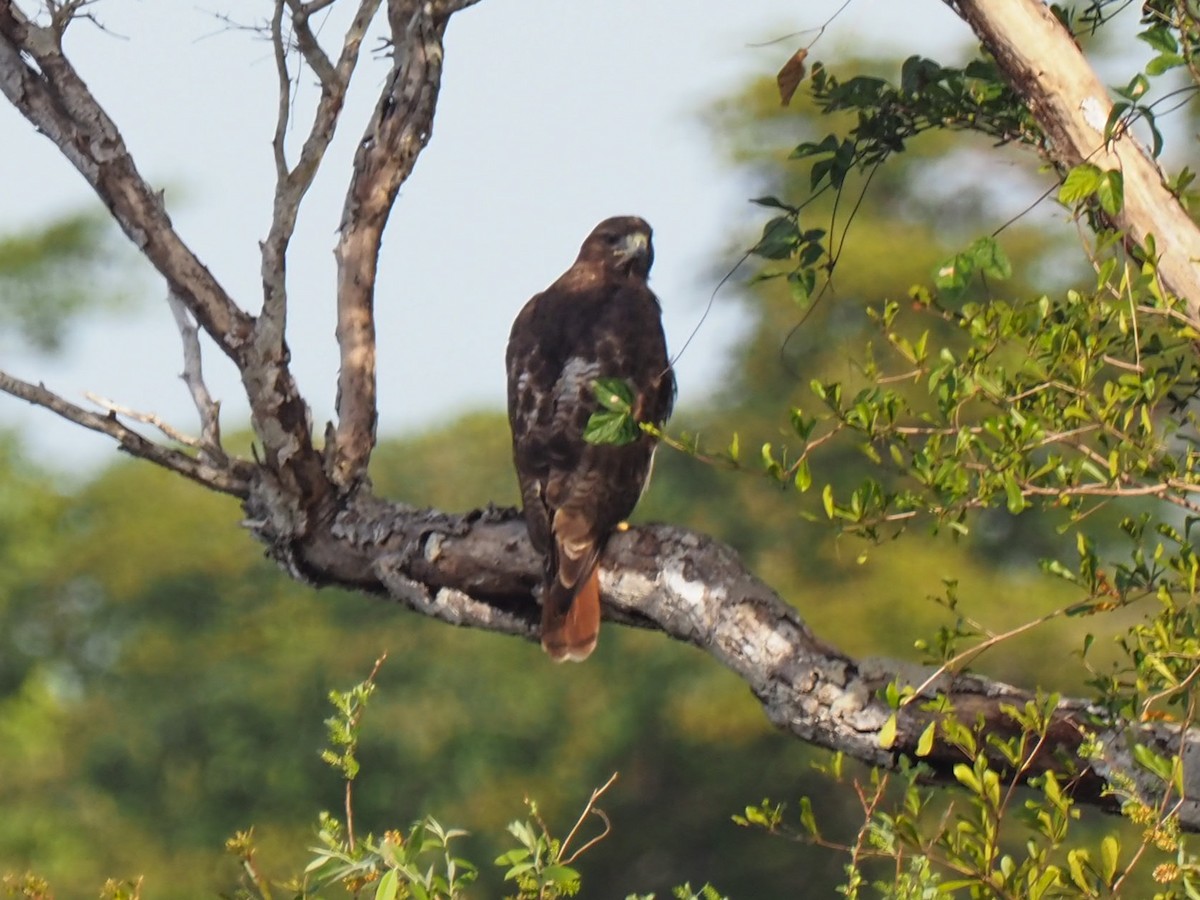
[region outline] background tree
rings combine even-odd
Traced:
[[[390,4],[387,13],[397,54],[374,119],[360,147],[339,243],[339,320],[343,354],[338,423],[319,450],[288,371],[282,335],[286,309],[282,262],[298,206],[336,119],[365,25],[380,4],[363,3],[336,62],[326,56],[306,24],[314,7],[280,2],[272,27],[278,55],[286,56],[283,21],[324,88],[312,135],[294,168],[278,142],[277,216],[264,249],[264,306],[257,317],[238,309],[171,230],[158,198],[139,177],[109,123],[61,53],[61,36],[77,7],[53,7],[40,25],[8,3],[0,6],[0,80],[10,98],[69,155],[167,280],[182,327],[189,377],[205,426],[191,453],[149,442],[117,419],[76,408],[41,388],[3,375],[3,389],[117,437],[128,450],[242,500],[254,531],[289,572],[304,579],[389,595],[430,616],[529,636],[535,616],[529,594],[537,567],[511,514],[454,517],[383,504],[371,495],[365,473],[374,443],[373,340],[370,309],[375,257],[391,200],[429,132],[441,60],[440,38],[454,6]],[[1110,168],[1073,158],[1056,124],[1034,121],[989,67],[955,70],[918,62],[904,67],[900,86],[813,74],[818,103],[857,112],[853,141],[803,144],[797,156],[816,160],[811,183],[837,186],[896,150],[881,139],[959,120],[928,113],[940,101],[992,136],[1033,144],[1070,172],[1065,200],[1084,203],[1100,228],[1114,224],[1143,248],[1133,261],[1101,262],[1095,298],[974,304],[965,293],[971,268],[997,279],[1009,264],[992,242],[977,243],[941,270],[938,296],[915,295],[928,327],[902,325],[895,304],[876,311],[885,338],[913,368],[903,377],[930,389],[942,406],[922,407],[870,358],[862,362],[862,394],[821,379],[816,394],[831,412],[817,423],[799,406],[789,419],[801,457],[762,453],[767,470],[808,491],[819,449],[841,434],[855,437],[872,464],[889,458],[917,487],[892,488],[875,474],[828,486],[821,501],[825,514],[876,540],[923,515],[948,532],[972,531],[977,508],[1003,504],[1013,515],[1046,498],[1080,515],[1092,512],[1089,498],[1133,495],[1188,500],[1191,457],[1174,455],[1154,423],[1189,396],[1188,338],[1187,268],[1160,266],[1186,258],[1190,223],[1171,225],[1182,246],[1157,256],[1146,247],[1158,232],[1136,213]],[[1002,813],[992,782],[1057,769],[1061,779],[1041,777],[1036,810],[1047,811],[1050,849],[1060,849],[1055,810],[1066,812],[1056,784],[1071,777],[1076,798],[1112,804],[1105,788],[1158,803],[1159,830],[1192,823],[1193,811],[1171,799],[1187,786],[1170,726],[1127,727],[1146,702],[1186,697],[1192,679],[1185,647],[1152,644],[1154,628],[1187,636],[1188,544],[1165,520],[1158,526],[1173,555],[1160,567],[1133,553],[1132,563],[1107,575],[1088,536],[1078,538],[1078,561],[1055,569],[1078,586],[1067,611],[1091,614],[1166,590],[1169,617],[1127,637],[1132,662],[1106,683],[1103,708],[1070,700],[1042,707],[1034,696],[969,677],[923,681],[891,664],[855,663],[824,645],[726,550],[694,534],[662,527],[636,529],[614,546],[607,595],[614,618],[648,622],[709,651],[750,683],[774,721],[802,737],[887,767],[918,756],[933,774],[960,782],[977,803],[982,834]],[[990,833],[976,845],[943,847],[910,834],[901,815],[882,823],[876,803],[864,831],[875,851],[943,862],[979,888],[1000,879],[1047,890],[1116,883],[1118,852],[1091,869],[1077,852],[1069,866],[1037,852],[1007,868]],[[253,410],[260,460],[235,460],[223,449],[200,374],[198,346],[189,316],[241,370]],[[791,288],[803,302],[818,282],[806,274],[841,251],[799,225],[802,198],[775,200],[781,211],[756,249],[763,257],[795,260]],[[1094,392],[1110,406],[1026,403],[1031,377],[1069,399]],[[1129,106],[1103,121],[1098,143],[1132,147],[1129,166],[1140,165],[1133,141],[1119,126]],[[1036,4],[1019,4],[1034,18],[1004,28],[1038,27],[1039,40],[1062,39],[1061,27]],[[997,23],[975,16],[1018,89],[1021,59],[990,31]],[[965,618],[929,644],[935,655],[954,660],[959,639],[974,637]],[[1188,21],[1169,20],[1155,40],[1186,40]],[[1100,422],[1082,434],[1105,443],[1106,455],[1062,422]],[[1095,754],[1088,769],[1063,759],[1082,746]],[[956,328],[983,349],[956,356]],[[286,123],[290,78],[281,68],[281,123]],[[766,806],[746,820],[779,827]],[[1138,541],[1151,530],[1134,519],[1126,530]],[[971,735],[978,714],[993,742]],[[1077,59],[1063,47],[1052,59],[1069,66]],[[1115,301],[1130,298],[1132,313],[1123,321]],[[1159,328],[1130,324],[1155,315]]]

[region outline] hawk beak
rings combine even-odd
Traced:
[[[636,231],[627,235],[622,241],[616,252],[623,263],[635,258],[648,255],[649,249],[649,236],[642,231]]]

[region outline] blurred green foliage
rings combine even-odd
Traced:
[[[592,788],[621,772],[603,804],[615,831],[579,864],[595,896],[618,896],[710,881],[732,896],[828,895],[843,876],[844,857],[807,844],[772,841],[733,823],[731,814],[762,796],[811,797],[825,833],[853,837],[864,817],[851,795],[812,768],[827,757],[771,730],[745,686],[696,651],[651,633],[610,627],[586,666],[554,667],[532,643],[445,627],[371,598],[306,588],[284,578],[239,528],[237,504],[143,464],[117,463],[80,488],[68,490],[28,460],[11,437],[0,444],[0,873],[36,869],[64,896],[90,895],[108,878],[143,879],[147,897],[187,898],[229,890],[239,877],[238,859],[221,851],[226,839],[253,826],[257,865],[267,878],[288,878],[304,866],[316,836],[317,810],[340,811],[344,785],[321,761],[328,694],[358,682],[382,651],[389,655],[357,739],[356,822],[362,832],[405,831],[425,814],[471,829],[461,852],[472,860],[491,860],[512,845],[503,832],[529,797],[557,835],[569,828]],[[729,471],[665,450],[637,518],[671,521],[725,539],[828,640],[853,654],[915,657],[914,642],[967,617],[996,632],[1037,617],[1071,600],[1070,588],[1027,564],[1064,546],[1052,519],[988,512],[965,541],[944,533],[908,533],[903,541],[868,545],[834,533],[820,515],[820,503],[756,474]],[[862,350],[877,332],[865,307],[928,280],[938,262],[996,223],[998,196],[1030,183],[1018,157],[1005,157],[1002,192],[986,178],[942,180],[945,167],[980,166],[982,143],[930,132],[875,176],[837,257],[831,292],[815,305],[767,265],[741,294],[750,327],[731,360],[725,388],[704,408],[682,411],[670,428],[755,446],[796,440],[787,409],[811,403],[811,378],[863,379]],[[479,412],[379,447],[371,472],[380,495],[454,510],[516,502],[507,424],[498,412]],[[796,141],[818,137],[812,103],[779,108],[773,85],[764,81],[725,102],[712,116],[713,127],[767,196],[794,196],[809,172],[783,163]],[[983,671],[1023,684],[1048,683],[1065,693],[1080,689],[1088,673],[1065,662],[1082,641],[1082,624],[1065,620],[1036,630],[979,661]],[[1001,240],[1016,274],[1007,291],[1031,290],[1022,274],[1059,273],[1063,235],[1018,222]],[[841,490],[859,482],[868,468],[861,455],[833,447],[813,462]],[[49,230],[29,243],[13,271],[60,270]],[[836,241],[847,221],[829,197],[806,213]],[[481,869],[476,896],[500,896],[502,872]],[[866,187],[858,174],[847,172],[847,191]]]
[[[60,349],[67,331],[81,314],[128,306],[131,296],[123,285],[129,268],[124,249],[112,247],[112,229],[103,216],[93,213],[78,213],[54,221],[47,225],[19,233],[0,235],[0,336],[0,350],[14,337],[36,350],[51,351]]]

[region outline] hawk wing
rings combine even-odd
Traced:
[[[600,277],[578,262],[561,279],[529,301],[515,320],[507,350],[508,402],[515,463],[528,530],[535,548],[545,555],[542,642],[554,659],[584,659],[595,646],[600,617],[597,561],[609,534],[632,512],[648,480],[656,442],[646,433],[627,445],[591,445],[582,438],[589,418],[599,408],[592,389],[596,378],[624,378],[634,390],[635,415],[640,421],[665,422],[673,404],[675,385],[667,356],[658,301],[642,277]]]

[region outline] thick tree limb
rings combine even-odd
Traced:
[[[1000,3],[983,0],[945,0],[970,26],[997,62],[1015,91],[1024,99],[1050,141],[1049,153],[1064,171],[1087,160],[1104,171],[1119,170],[1124,178],[1124,206],[1112,219],[1114,226],[1145,248],[1152,236],[1158,255],[1158,274],[1169,291],[1185,301],[1193,323],[1200,324],[1200,230],[1165,185],[1163,175],[1146,150],[1128,130],[1120,130],[1106,143],[1105,129],[1112,107],[1107,91],[1067,30],[1041,0],[1010,0]]]
[[[364,477],[376,435],[376,353],[373,306],[378,258],[383,232],[401,183],[405,182],[431,135],[442,70],[444,33],[450,10],[436,13],[430,0],[389,0],[388,17],[392,38],[393,67],[356,154],[351,182],[347,193],[335,256],[338,264],[337,333],[341,359],[336,403],[338,422],[327,449],[332,481],[343,488],[352,485]]]
[[[772,723],[806,742],[837,751],[874,766],[892,768],[903,758],[915,759],[919,736],[937,716],[915,701],[898,710],[896,740],[885,748],[882,729],[894,712],[881,697],[892,681],[921,690],[923,700],[947,699],[959,719],[971,725],[981,720],[987,733],[1009,736],[1019,729],[1005,708],[1040,701],[1032,692],[972,675],[930,677],[932,670],[888,660],[855,661],[817,640],[795,611],[750,572],[731,549],[703,535],[666,525],[631,529],[611,539],[603,561],[601,578],[606,619],[660,630],[671,637],[697,646],[746,681]],[[539,608],[533,596],[542,569],[516,510],[487,509],[460,516],[387,503],[362,492],[353,496],[328,527],[300,544],[286,542],[296,570],[311,582],[387,595],[421,614],[451,623],[536,639]],[[1082,700],[1066,699],[1054,709],[1047,742],[1020,780],[1053,769],[1073,786],[1075,799],[1112,811],[1120,805],[1116,792],[1132,786],[1151,803],[1161,799],[1163,786],[1133,762],[1132,747],[1137,742],[1171,755],[1183,739],[1187,798],[1179,807],[1180,822],[1188,830],[1200,830],[1200,770],[1191,764],[1200,752],[1200,730],[1181,734],[1176,727],[1106,721],[1102,712]],[[966,758],[939,739],[924,760],[936,779],[954,784],[953,767]],[[1089,735],[1103,748],[1099,759],[1071,768]],[[253,511],[263,499],[252,495],[247,508]],[[998,754],[992,764],[1006,768]]]

